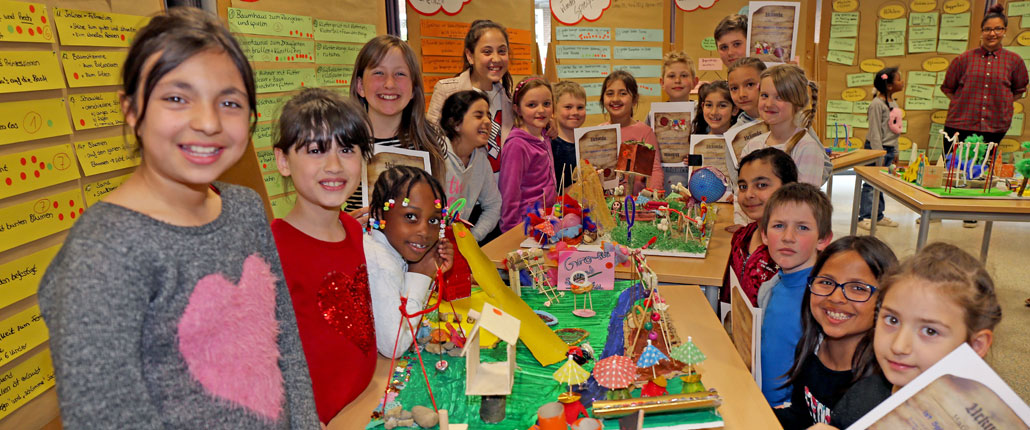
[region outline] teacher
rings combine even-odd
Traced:
[[[948,68],[941,90],[950,100],[944,131],[950,136],[959,133],[959,143],[972,134],[982,135],[985,142],[999,143],[1011,125],[1015,99],[1022,97],[1028,86],[1028,72],[1020,56],[1004,48],[1002,44],[1007,28],[1008,21],[1001,4],[996,4],[987,11],[981,23],[981,43],[979,47],[965,52],[953,60]],[[964,227],[974,228],[977,221],[964,221]],[[951,145],[948,140],[944,140],[944,154],[948,153]]]

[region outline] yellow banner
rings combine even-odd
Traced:
[[[46,5],[39,3],[30,3],[0,0],[0,41],[11,42],[31,42],[52,43],[53,35],[47,22],[47,14]]]
[[[61,183],[79,178],[79,172],[76,166],[70,145],[65,144],[0,156],[0,199]]]
[[[134,153],[136,149],[128,147],[129,143],[134,137],[113,136],[99,139],[76,142],[76,153],[85,175],[89,176],[121,169],[137,166],[140,161],[139,155]]]
[[[72,95],[68,97],[73,122],[76,130],[82,130],[123,124],[124,119],[119,102],[117,92],[96,93]]]
[[[81,193],[81,189],[74,189],[0,209],[0,252],[16,247],[43,237],[69,229],[84,209]]]
[[[35,305],[0,322],[0,366],[4,365],[44,342],[48,337],[48,330],[40,314],[39,306]]]
[[[0,51],[0,93],[7,93],[55,89],[64,87],[64,83],[61,79],[61,74],[56,55],[54,51]]]
[[[103,52],[99,51],[83,52],[66,51],[61,53],[65,77],[70,88],[98,86],[121,85],[121,80],[120,68],[127,58],[127,52],[122,51],[114,52]]]
[[[0,103],[0,145],[64,135],[71,134],[71,129],[64,106],[64,98],[47,99]]]
[[[83,187],[87,206],[91,206],[100,201],[109,193],[115,189],[128,179],[133,174],[127,174],[87,184]]]
[[[44,349],[39,353],[16,366],[7,372],[0,375],[0,419],[4,418],[11,413],[55,385],[54,371],[49,349]]]
[[[149,17],[111,13],[97,12],[60,8],[55,8],[54,17],[61,45],[129,47],[137,31],[149,22]]]
[[[40,280],[50,262],[62,245],[56,245],[5,264],[0,265],[0,307],[6,307],[30,296],[36,294]]]

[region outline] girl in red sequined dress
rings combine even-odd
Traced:
[[[376,344],[361,226],[354,218],[341,211],[341,207],[360,184],[361,167],[371,155],[371,131],[364,109],[327,89],[306,89],[285,104],[279,120],[274,148],[276,166],[289,187],[296,189],[294,207],[285,218],[274,220],[271,225],[296,315],[300,336],[310,372],[319,419],[325,424],[365,389],[374,373],[376,364]]]

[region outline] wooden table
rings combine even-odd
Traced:
[[[833,175],[839,172],[879,159],[886,154],[886,150],[858,149],[831,160],[833,166],[832,173],[827,181],[826,188],[826,193],[828,197],[832,197]],[[877,165],[881,165],[878,161]]]
[[[718,216],[705,259],[679,257],[657,256],[647,256],[647,262],[657,275],[660,283],[695,285],[702,286],[713,308],[717,309],[718,301],[718,290],[722,283],[730,251],[730,241],[732,234],[725,229],[733,223],[733,208],[731,204],[717,202]],[[481,248],[487,256],[499,269],[503,269],[506,255],[519,247],[525,237],[521,225],[508,231]],[[617,267],[616,278],[627,279],[633,277],[628,267]]]
[[[880,172],[881,167],[873,166],[855,167],[856,179],[850,232],[853,236],[857,232],[858,215],[861,196],[861,184],[866,180],[875,190],[872,202],[872,214],[877,213],[879,204],[878,192],[883,192],[908,208],[920,214],[921,219],[917,241],[917,250],[925,246],[931,219],[985,220],[981,251],[981,261],[986,261],[992,228],[994,221],[1030,222],[1030,199],[1016,200],[961,198],[941,198],[915,188]],[[876,223],[872,222],[870,228],[870,235],[875,235]]]
[[[664,289],[663,296],[669,304],[675,316],[673,322],[681,337],[690,336],[707,358],[702,365],[705,387],[716,388],[723,400],[723,404],[718,410],[725,420],[725,429],[782,429],[777,420],[716,316],[707,310],[707,303],[700,289],[692,286]],[[390,361],[380,357],[372,383],[358,398],[339,413],[328,425],[329,430],[339,430],[361,428],[369,421],[369,415],[381,399],[390,371],[389,367]],[[413,375],[410,383],[420,383]]]

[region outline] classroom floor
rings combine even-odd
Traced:
[[[994,344],[986,359],[1004,380],[1026,401],[1030,402],[1030,368],[1026,364],[1030,357],[1030,308],[1024,305],[1024,301],[1030,297],[1030,269],[1024,240],[1030,240],[1030,223],[995,222],[986,266],[995,282],[996,289],[1002,308],[1002,320],[995,332]],[[913,254],[918,233],[917,214],[886,196],[885,216],[899,223],[897,228],[877,227],[877,237],[887,243],[901,259]],[[959,246],[974,256],[979,257],[983,232],[983,221],[974,229],[964,228],[960,220],[946,220],[930,226],[928,242],[943,241]],[[833,216],[834,237],[842,237],[849,234],[855,175],[837,175],[834,179],[832,200],[835,210]],[[868,234],[868,230],[859,228],[857,234]]]

